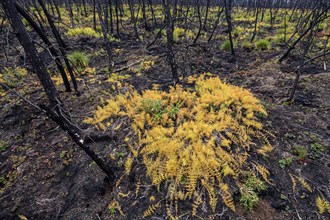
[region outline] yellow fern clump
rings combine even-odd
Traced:
[[[260,175],[267,181],[269,173],[266,168],[256,163],[246,165],[250,150],[264,154],[270,150],[269,146],[267,150],[263,149],[269,144],[262,129],[262,125],[257,116],[267,114],[260,102],[248,90],[222,82],[219,78],[207,78],[203,75],[197,78],[189,77],[189,83],[195,83],[195,89],[185,89],[180,85],[170,88],[169,92],[163,92],[156,89],[144,91],[141,95],[137,91],[131,90],[124,95],[119,95],[111,98],[103,108],[99,107],[93,118],[87,118],[85,122],[97,125],[110,117],[127,116],[132,120],[132,127],[140,138],[138,146],[143,146],[139,151],[146,169],[146,174],[159,189],[165,181],[175,183],[175,188],[171,187],[171,195],[184,194],[184,199],[195,199],[200,198],[198,187],[204,188],[207,193],[211,209],[214,211],[220,198],[230,209],[235,210],[235,206],[230,194],[230,186],[224,182],[224,176],[236,179],[244,169],[244,167],[251,166],[255,167]],[[258,148],[254,142],[257,138],[264,143]],[[194,215],[200,202],[194,202],[193,208]],[[166,183],[167,187],[174,185]]]
[[[319,195],[316,199],[316,206],[318,207],[320,215],[321,214],[325,213],[323,212],[328,212],[330,215],[330,203],[323,198],[322,199]]]
[[[69,29],[67,33],[65,33],[69,36],[75,37],[76,36],[86,36],[99,38],[103,36],[102,35],[98,33],[93,29],[89,27],[79,27],[77,28],[73,28]]]

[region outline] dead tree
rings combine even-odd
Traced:
[[[201,14],[201,9],[200,2],[201,1],[197,0],[196,5],[197,9],[197,13],[198,17],[199,27],[198,32],[193,42],[193,44],[197,44],[196,43],[200,36],[202,29],[203,26]]]
[[[63,83],[67,92],[71,92],[70,84],[68,79],[66,73],[59,56],[57,51],[54,47],[53,45],[48,38],[45,33],[37,24],[32,18],[19,4],[15,3],[15,5],[18,11],[28,22],[47,46],[49,51],[54,59],[58,69],[60,73],[63,80]]]
[[[314,18],[312,22],[311,21],[307,29],[303,31],[301,35],[298,37],[281,57],[278,62],[281,63],[290,53],[295,47],[303,38],[306,34],[307,34],[318,24],[323,21],[328,17],[327,13],[330,8],[330,6],[327,6],[325,9],[320,12],[318,11],[314,11]]]
[[[257,34],[258,18],[260,10],[260,0],[257,0],[256,11],[254,26],[254,30],[250,41],[252,43],[255,38]]]
[[[168,2],[168,0],[162,0],[165,14],[165,22],[166,28],[167,44],[166,42],[167,48],[167,58],[169,63],[171,67],[172,74],[174,82],[177,83],[179,82],[178,72],[177,68],[178,69],[175,57],[172,46],[173,44],[173,35],[172,22],[170,8]]]
[[[226,16],[226,18],[228,26],[228,33],[230,45],[231,53],[234,57],[235,56],[235,52],[233,43],[232,34],[232,21],[231,14],[232,0],[224,0],[224,4]]]
[[[103,35],[103,42],[106,48],[107,53],[108,57],[109,69],[111,69],[113,65],[112,58],[112,49],[111,44],[108,38],[108,34],[106,30],[107,30],[106,28],[105,19],[102,15],[102,13],[101,0],[97,0],[97,10],[99,17],[100,22]]]
[[[38,1],[42,8],[46,17],[57,42],[59,44],[59,48],[62,56],[66,65],[66,66],[71,78],[75,92],[79,95],[78,87],[76,79],[71,65],[67,57],[66,52],[67,46],[63,40],[54,23],[44,4],[42,0],[38,0]]]
[[[45,65],[43,61],[40,57],[20,17],[13,1],[9,0],[1,0],[0,3],[6,15],[10,22],[12,28],[24,50],[30,63],[34,70],[48,98],[50,105],[41,105],[40,109],[46,114],[55,122],[65,131],[67,132],[74,141],[81,149],[85,151],[88,156],[103,170],[112,182],[115,178],[115,174],[113,170],[91,149],[85,144],[80,130],[72,121],[68,112],[59,97],[56,88],[51,79],[48,73]]]

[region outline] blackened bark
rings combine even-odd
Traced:
[[[1,0],[0,3],[6,15],[9,20],[14,31],[27,56],[27,57],[43,87],[48,98],[51,106],[42,105],[41,107],[48,116],[60,126],[63,130],[67,132],[79,147],[85,151],[88,155],[107,175],[112,182],[115,178],[116,177],[114,172],[94,151],[84,144],[83,138],[81,136],[78,128],[71,120],[68,113],[63,104],[58,96],[56,88],[51,80],[50,76],[47,73],[46,67],[44,63],[38,54],[36,49],[31,39],[24,26],[13,1],[9,0]]]
[[[23,47],[27,58],[31,64],[39,79],[51,104],[53,107],[58,105],[60,101],[59,100],[56,88],[47,72],[46,68],[43,62],[39,56],[35,47],[34,46],[33,42],[30,37],[26,30],[24,25],[21,20],[19,16],[16,8],[13,1],[8,0],[2,0],[0,3],[6,15],[9,20],[14,31],[20,43]]]
[[[111,70],[112,66],[112,56],[111,45],[108,38],[108,33],[106,31],[105,23],[103,18],[102,15],[102,10],[100,0],[97,0],[97,9],[101,26],[102,31],[103,33],[103,37],[104,45],[105,45],[108,57],[109,66],[109,70]]]
[[[64,69],[61,62],[58,54],[56,50],[48,38],[45,33],[37,24],[31,17],[19,4],[15,3],[15,5],[18,11],[29,23],[43,41],[47,46],[50,52],[54,58],[55,62],[63,80],[64,84],[65,87],[67,92],[71,92],[70,84]]]
[[[176,83],[180,82],[179,81],[178,73],[177,69],[177,65],[174,53],[173,52],[172,43],[173,45],[173,35],[172,26],[171,21],[172,23],[170,8],[168,2],[168,0],[163,0],[163,5],[165,13],[165,23],[166,27],[167,45],[167,58],[169,63],[171,67],[172,75],[175,82]]]
[[[53,21],[44,4],[42,0],[38,0],[38,1],[42,8],[47,18],[48,22],[57,41],[59,45],[59,48],[63,57],[65,63],[71,78],[71,80],[73,84],[75,92],[79,95],[78,87],[75,76],[74,75],[72,67],[66,55],[66,51],[67,47],[65,43],[61,37]]]
[[[228,26],[228,32],[230,45],[231,53],[234,57],[235,55],[234,47],[233,43],[232,34],[232,29],[231,14],[231,10],[232,4],[231,0],[228,0],[228,3],[227,0],[224,0],[225,4],[225,8],[226,18]]]

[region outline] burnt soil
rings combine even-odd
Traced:
[[[272,185],[268,184],[268,189],[260,194],[260,203],[251,213],[238,205],[236,214],[219,205],[215,219],[329,219],[329,214],[320,215],[315,204],[316,196],[322,195],[329,200],[330,196],[330,73],[323,70],[323,63],[314,63],[307,66],[302,77],[293,103],[282,103],[293,83],[294,75],[293,71],[295,60],[294,53],[284,64],[278,64],[277,60],[285,48],[279,46],[279,50],[247,52],[238,47],[236,61],[232,61],[230,53],[219,50],[217,46],[204,44],[189,48],[188,53],[180,42],[174,46],[179,66],[179,72],[183,74],[183,66],[186,66],[186,76],[197,73],[211,72],[229,83],[247,88],[265,104],[269,115],[264,121],[265,128],[276,137],[270,139],[274,149],[267,157],[252,155],[253,159],[265,165],[270,172]],[[19,98],[8,92],[6,96],[1,97],[0,111],[0,139],[8,144],[8,148],[0,153],[0,175],[6,179],[0,183],[0,219],[19,219],[19,215],[25,216],[29,219],[140,219],[149,204],[149,195],[162,196],[160,192],[144,183],[140,187],[140,195],[135,195],[137,183],[144,172],[142,164],[134,164],[132,174],[121,179],[121,188],[110,186],[103,172],[71,141],[70,137],[48,118],[25,103]],[[59,85],[60,95],[76,123],[89,134],[100,133],[95,128],[82,122],[85,117],[92,116],[93,112],[100,103],[100,97],[104,99],[117,93],[113,83],[106,82],[107,66],[105,53],[94,54],[102,47],[102,41],[85,37],[66,39],[71,44],[71,50],[82,50],[93,55],[89,66],[96,68],[97,74],[91,78],[82,75],[78,85],[82,94],[78,97],[71,93],[65,93],[63,87]],[[127,69],[119,73],[132,75],[124,81],[140,91],[150,88],[156,83],[165,89],[172,84],[170,70],[166,62],[164,42],[160,41],[147,50],[144,43],[132,40],[127,36],[122,36],[121,42],[116,42],[114,46],[119,52],[114,54],[115,70],[146,57],[155,61],[154,66],[138,75]],[[121,164],[128,152],[123,139],[131,132],[128,118],[116,120],[112,126],[122,123],[121,130],[110,129],[104,133],[111,134],[108,139],[89,144],[93,149],[108,160],[111,153],[117,155],[116,164]],[[30,73],[15,89],[35,103],[47,102],[35,75]],[[13,42],[17,49],[11,49],[9,66],[26,66],[24,58],[19,53],[22,49],[17,42]],[[295,158],[294,149],[298,145],[307,149],[308,155],[300,159],[294,159],[292,163],[283,168],[279,167],[279,160],[290,157]],[[294,192],[290,174],[304,178],[314,192],[310,192],[298,183]],[[115,199],[120,202],[125,217],[117,213],[113,215],[109,212],[108,205]],[[151,219],[164,219],[164,206],[156,211]],[[189,204],[182,204],[182,214],[192,209]],[[322,145],[325,151],[316,151],[311,148],[317,144]],[[123,168],[117,168],[118,179],[122,178]],[[200,210],[200,216],[207,216],[207,210]],[[123,197],[117,198],[118,191],[122,192]],[[183,63],[186,52],[189,59]],[[239,199],[234,195],[237,205]],[[139,68],[139,63],[133,67]],[[152,34],[148,40],[152,40]]]

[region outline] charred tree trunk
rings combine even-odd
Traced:
[[[71,92],[70,84],[66,74],[65,71],[64,67],[63,67],[58,54],[56,50],[48,38],[45,34],[45,33],[35,22],[31,17],[21,6],[16,3],[15,4],[15,5],[18,11],[29,23],[43,41],[48,47],[49,50],[51,54],[54,58],[55,62],[63,80],[63,82],[67,92]]]
[[[201,9],[200,5],[200,1],[198,0],[197,0],[196,7],[197,7],[197,11],[199,26],[198,32],[193,42],[193,44],[197,44],[196,43],[200,36],[202,29],[203,26],[202,25]]]
[[[176,60],[174,55],[172,46],[173,42],[173,35],[172,26],[171,21],[172,23],[170,8],[168,2],[168,0],[162,0],[165,14],[166,36],[167,34],[167,58],[171,68],[173,79],[175,83],[178,83],[179,81],[178,73]]]
[[[118,0],[115,0],[115,5],[116,21],[116,34],[118,38],[120,38],[120,34],[119,25],[120,21],[119,20],[119,5]]]
[[[232,34],[232,29],[231,14],[231,10],[232,4],[231,0],[224,0],[225,4],[225,8],[226,18],[228,26],[228,33],[230,45],[231,53],[234,57],[235,56],[235,52],[233,43]]]
[[[224,8],[219,6],[219,9],[217,14],[217,18],[216,20],[210,36],[208,39],[208,44],[212,39],[214,34],[219,24],[221,15],[222,15],[224,9],[222,9]]]
[[[146,12],[146,7],[145,0],[142,0],[142,15],[143,17],[145,30],[149,31],[147,30],[149,30],[147,19]]]
[[[60,35],[50,15],[45,7],[45,6],[42,0],[38,0],[38,1],[42,8],[47,18],[48,22],[57,41],[59,45],[59,48],[63,57],[65,63],[71,78],[75,92],[79,95],[78,87],[75,76],[74,75],[72,67],[66,55],[66,51],[67,47]]]
[[[92,2],[93,6],[92,5],[93,8],[93,28],[96,32],[96,4],[95,0],[93,0],[93,4]]]
[[[103,34],[103,42],[106,48],[107,53],[108,57],[109,69],[111,73],[112,63],[112,56],[111,45],[108,38],[108,33],[106,31],[105,23],[103,18],[102,15],[102,10],[100,1],[102,0],[97,0],[97,9],[101,26]]]
[[[20,43],[24,49],[26,55],[43,87],[48,98],[51,106],[46,106],[44,105],[41,107],[48,116],[54,121],[64,130],[68,133],[78,146],[85,151],[88,155],[107,175],[112,181],[115,179],[115,173],[95,152],[85,145],[83,140],[81,137],[79,129],[76,126],[71,120],[69,115],[63,104],[58,96],[56,88],[51,80],[50,76],[47,73],[46,67],[44,63],[38,54],[36,49],[21,20],[19,16],[16,8],[13,1],[9,0],[1,0],[0,3],[7,17],[10,21],[12,27]]]
[[[254,40],[257,34],[258,19],[260,8],[260,0],[258,0],[257,4],[255,19],[254,25],[254,29],[250,42],[252,43]]]
[[[203,27],[204,31],[207,31],[207,23],[209,10],[210,4],[210,0],[205,0],[207,1],[206,4],[206,10],[204,22]]]
[[[130,9],[131,17],[131,21],[133,24],[134,32],[136,40],[137,39],[139,39],[139,36],[137,27],[137,23],[135,15],[134,3],[133,5],[132,0],[128,0],[129,7]]]
[[[70,27],[73,28],[74,26],[73,12],[72,9],[71,2],[70,0],[66,0],[65,3],[66,3],[67,11],[69,12],[70,22]],[[40,4],[40,1],[38,0],[39,2]]]

